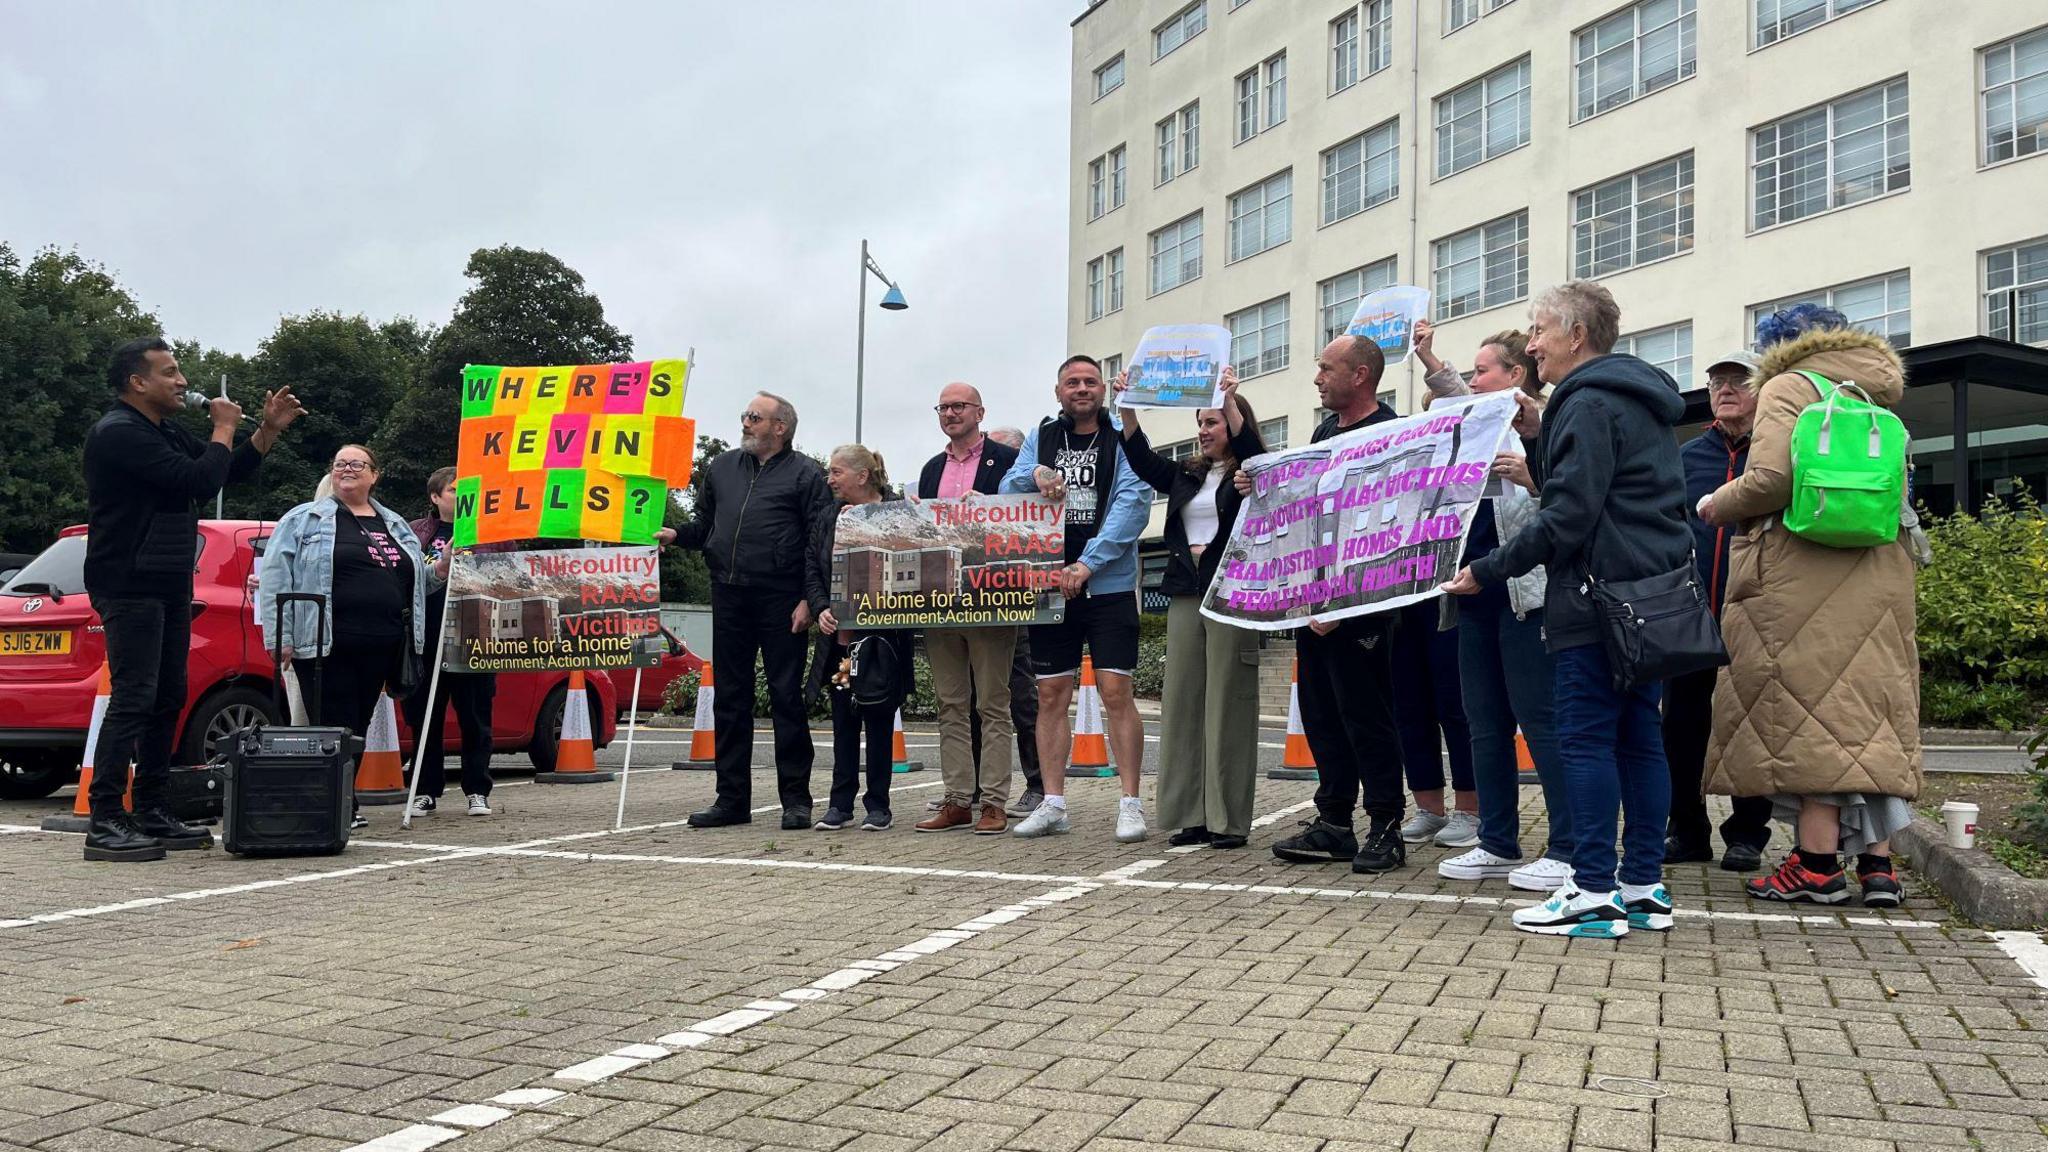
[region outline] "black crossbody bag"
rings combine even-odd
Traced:
[[[1724,666],[1730,663],[1718,625],[1699,577],[1693,551],[1680,568],[1653,576],[1626,581],[1601,581],[1590,572],[1591,539],[1587,547],[1586,581],[1582,588],[1599,613],[1602,642],[1609,658],[1615,691],[1624,692],[1686,674]]]

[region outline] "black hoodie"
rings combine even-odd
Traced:
[[[1501,547],[1471,565],[1480,584],[1492,586],[1544,564],[1550,573],[1545,605],[1546,643],[1550,652],[1600,642],[1599,622],[1583,583],[1589,570],[1602,581],[1627,581],[1665,573],[1686,564],[1694,543],[1685,516],[1685,489],[1679,449],[1673,430],[1686,407],[1669,375],[1631,355],[1609,354],[1582,364],[1558,386],[1547,407],[1541,433],[1528,452],[1533,477],[1542,489],[1537,519]]]

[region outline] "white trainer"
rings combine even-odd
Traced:
[[[1448,817],[1444,826],[1434,835],[1434,841],[1438,846],[1448,848],[1468,848],[1477,846],[1480,839],[1480,823],[1477,814],[1463,811],[1453,811]]]
[[[1427,842],[1449,823],[1449,817],[1445,815],[1426,811],[1418,808],[1401,827],[1400,833],[1404,842],[1412,844]]]
[[[1440,876],[1448,879],[1473,881],[1508,877],[1520,861],[1496,855],[1483,847],[1475,847],[1463,854],[1440,861],[1437,869]]]
[[[1053,834],[1064,834],[1071,830],[1065,807],[1054,806],[1049,800],[1043,802],[1011,830],[1013,835],[1023,838],[1035,838]]]
[[[487,797],[480,794],[466,794],[468,815],[475,816],[485,816],[492,815],[493,811],[488,804]]]
[[[1148,832],[1141,800],[1135,797],[1124,797],[1120,802],[1116,828],[1116,839],[1123,843],[1133,843],[1146,840]]]
[[[411,815],[416,817],[432,814],[436,811],[437,803],[434,797],[423,795],[416,795],[411,804]]]
[[[1573,878],[1573,868],[1568,862],[1545,856],[1534,859],[1513,870],[1508,877],[1511,887],[1522,890],[1549,893]]]
[[[1612,939],[1627,935],[1630,929],[1629,916],[1618,892],[1585,893],[1569,880],[1539,905],[1517,909],[1512,916],[1513,925],[1519,930],[1540,934]]]

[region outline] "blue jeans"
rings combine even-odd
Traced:
[[[1553,704],[1553,661],[1544,644],[1540,608],[1517,620],[1503,588],[1495,587],[1458,601],[1459,669],[1471,736],[1474,781],[1479,795],[1480,845],[1501,858],[1520,859],[1519,782],[1514,737],[1518,725],[1528,745],[1548,812],[1548,842],[1543,856],[1567,862],[1572,859],[1572,819],[1557,741]]]
[[[1619,693],[1613,688],[1610,663],[1601,644],[1575,646],[1555,653],[1555,718],[1572,811],[1574,874],[1579,888],[1589,892],[1612,892],[1616,879],[1617,808],[1625,815],[1620,881],[1627,884],[1648,885],[1661,881],[1665,832],[1671,800],[1670,779],[1663,747],[1659,699],[1662,685],[1654,684]]]

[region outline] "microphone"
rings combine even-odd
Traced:
[[[192,409],[207,409],[214,397],[209,397],[198,391],[186,391],[183,396],[183,403],[185,407]],[[241,417],[244,421],[256,422],[255,418],[245,413]]]

